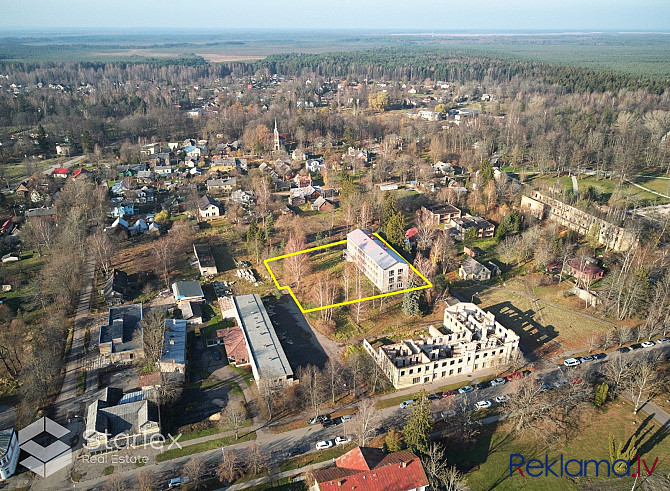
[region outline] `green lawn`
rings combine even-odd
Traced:
[[[281,472],[293,470],[309,465],[334,459],[342,455],[357,446],[353,442],[346,445],[337,446],[329,449],[302,456],[295,457],[284,461],[279,464],[279,468]]]
[[[161,462],[211,450],[231,445],[255,440],[257,435],[255,431],[244,434],[241,434],[237,440],[234,435],[211,440],[192,445],[184,446],[182,449],[174,448],[167,450],[156,456],[157,462]]]

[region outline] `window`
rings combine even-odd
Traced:
[[[460,366],[457,371],[458,374],[462,373],[462,369]]]
[[[404,376],[405,374],[405,370],[402,370],[400,373],[401,376]]]
[[[423,367],[418,367],[417,369],[417,373],[420,373],[422,368]]]
[[[415,377],[414,379],[413,377],[412,383],[414,384],[418,384],[420,381],[420,377]]]
[[[456,360],[451,360],[450,363],[450,365],[454,365],[455,361]]]
[[[446,371],[442,371],[442,373],[441,377],[443,377],[443,379],[446,375]]]
[[[402,282],[400,282],[397,284],[397,288],[403,288],[403,286]]]
[[[447,363],[446,361],[442,363],[442,367],[444,367],[448,364]],[[452,363],[453,365],[453,360]]]
[[[449,374],[450,376],[453,375],[453,369],[451,369],[450,371],[449,369]]]
[[[413,369],[410,369],[408,373],[411,374],[413,373]]]

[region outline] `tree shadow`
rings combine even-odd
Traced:
[[[550,325],[544,326],[535,320],[536,311],[532,309],[524,311],[520,310],[510,302],[506,301],[487,307],[487,311],[492,312],[495,316],[497,321],[504,326],[512,330],[519,336],[522,343],[529,351],[534,351],[548,344],[558,336],[558,333],[554,326]]]

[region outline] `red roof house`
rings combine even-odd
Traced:
[[[600,279],[604,276],[604,269],[598,266],[592,261],[581,261],[576,258],[574,258],[567,261],[566,268],[572,276],[579,280],[589,283],[595,280]]]
[[[75,170],[72,176],[74,179],[87,177],[91,174],[88,170],[82,168]]]
[[[388,454],[380,449],[368,447],[358,447],[335,459],[336,466],[311,472],[315,482],[314,489],[321,491],[328,490],[403,491],[415,490],[424,491],[428,488],[428,480],[419,458],[410,452],[402,451]]]
[[[243,366],[249,364],[249,357],[242,329],[237,324],[235,326],[223,329],[220,329],[216,331],[217,338],[221,339],[225,348],[228,361],[236,366]]]
[[[63,178],[67,178],[69,174],[69,169],[67,168],[53,168],[55,169],[51,172],[52,177]]]
[[[412,227],[407,230],[405,234],[406,239],[412,244],[416,243],[417,239],[418,232],[418,228],[414,227]]]

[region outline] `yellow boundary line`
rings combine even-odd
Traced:
[[[369,300],[396,295],[407,292],[420,290],[433,287],[433,284],[426,278],[412,265],[407,262],[406,263],[411,269],[415,273],[426,283],[425,285],[376,295],[367,297],[309,309],[304,309],[293,292],[290,286],[286,285],[284,286],[280,285],[269,264],[271,262],[276,261],[301,254],[328,248],[347,243],[346,239],[328,244],[270,258],[264,260],[264,264],[271,276],[275,284],[279,290],[287,290],[302,313],[307,313],[356,303]],[[376,233],[372,234],[399,256],[402,257],[392,246]]]

